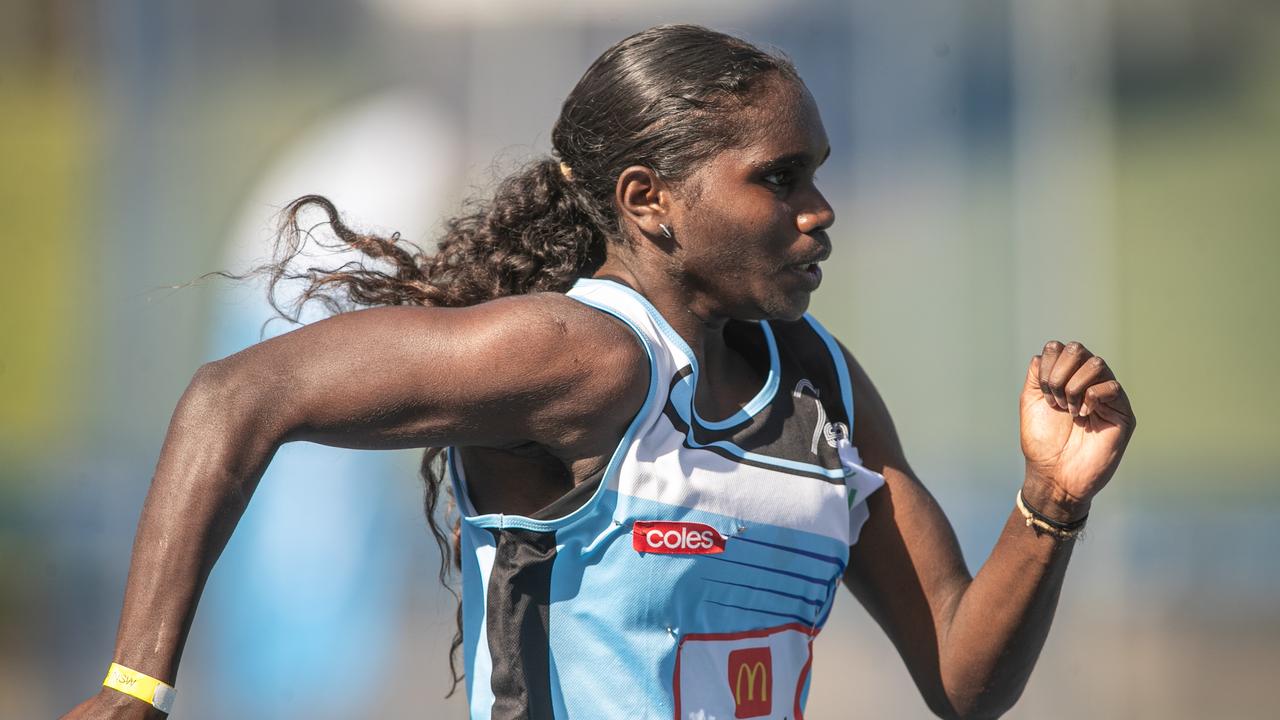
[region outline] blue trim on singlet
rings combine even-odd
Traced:
[[[780,381],[780,362],[773,332],[766,321],[759,321],[769,346],[771,369],[765,386],[750,403],[729,419],[710,424],[697,414],[694,399],[699,367],[690,347],[648,300],[630,287],[618,282],[601,278],[584,278],[577,281],[578,285],[596,285],[605,283],[630,296],[643,307],[663,336],[685,354],[693,371],[677,383],[670,393],[672,405],[689,428],[685,434],[687,445],[693,448],[717,447],[745,460],[781,468],[819,475],[841,481],[846,475],[846,471],[747,451],[724,439],[703,444],[695,439],[690,414],[697,420],[697,424],[712,429],[723,429],[739,425],[752,417],[772,401]],[[836,362],[837,373],[840,378],[847,413],[852,421],[847,369],[842,359]],[[829,334],[819,328],[819,334],[830,349]]]
[[[769,369],[768,376],[764,385],[754,398],[728,418],[718,421],[709,421],[699,416],[693,403],[689,404],[700,425],[713,430],[721,430],[735,427],[744,423],[763,409],[773,400],[780,382],[780,357],[773,330],[767,322],[762,320],[758,323],[766,341],[769,357]],[[694,364],[694,373],[697,374],[697,368]]]
[[[770,368],[764,386],[747,404],[729,417],[718,421],[707,420],[699,415],[692,401],[688,404],[698,425],[713,430],[723,430],[741,425],[770,404],[775,396],[780,382],[780,357],[774,333],[766,319],[758,322],[768,347]],[[693,371],[687,378],[691,392],[695,387],[700,370],[695,356],[689,345],[669,324],[658,310],[642,295],[622,283],[602,278],[584,278],[577,281],[581,285],[607,283],[633,298],[642,305],[664,337],[685,355]]]
[[[824,342],[836,367],[841,392],[847,416],[849,436],[852,442],[854,422],[854,408],[850,372],[843,352],[838,343],[830,333],[813,317],[806,312],[803,317]]]
[[[640,409],[631,421],[609,460],[599,485],[590,498],[581,506],[565,516],[550,520],[538,520],[520,515],[510,515],[498,513],[464,516],[462,521],[487,529],[519,529],[540,532],[547,532],[561,529],[580,519],[589,517],[620,470],[621,464],[641,425],[648,416],[658,394],[658,381],[657,362],[653,349],[644,334],[631,319],[609,307],[578,296],[566,295],[577,301],[605,312],[624,322],[636,335],[644,349],[649,363],[650,380],[647,395]],[[475,513],[459,471],[454,447],[450,446],[446,451],[447,461],[450,466],[455,495],[461,503],[465,501],[465,509]]]

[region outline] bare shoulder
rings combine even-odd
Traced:
[[[559,293],[544,292],[498,299],[485,304],[495,315],[495,322],[511,343],[512,359],[527,362],[535,358],[551,361],[577,380],[593,384],[647,387],[648,375],[647,353],[636,334],[618,318]],[[527,356],[531,352],[536,353],[534,358]]]
[[[648,353],[635,333],[618,318],[559,293],[547,292],[499,299],[485,304],[504,340],[503,361],[528,378],[537,378],[536,400],[531,406],[533,423],[542,430],[538,439],[552,448],[583,444],[595,445],[597,440],[611,446],[642,406],[651,380]]]

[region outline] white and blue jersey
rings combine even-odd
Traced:
[[[850,441],[853,412],[849,372],[838,345],[814,319],[728,323],[726,330],[770,360],[766,384],[747,405],[726,420],[702,419],[693,407],[699,368],[690,348],[643,296],[619,282],[581,278],[567,295],[624,321],[647,349],[651,372],[647,398],[601,475],[531,516],[476,513],[468,498],[465,472],[452,448],[447,461],[462,519],[463,635],[468,700],[472,719],[667,718],[703,720],[735,718],[801,718],[808,691],[812,644],[830,612],[849,554],[867,514],[866,497],[883,483],[883,477],[863,467]]]

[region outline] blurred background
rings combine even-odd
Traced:
[[[1078,339],[1111,362],[1142,420],[1119,475],[1095,503],[1088,538],[1076,550],[1053,631],[1024,697],[1009,718],[1272,718],[1280,645],[1280,500],[1275,276],[1280,267],[1280,5],[1262,0],[1081,0],[1077,2],[616,2],[381,0],[2,0],[0,11],[0,233],[7,270],[0,284],[0,718],[55,717],[97,690],[110,658],[134,527],[173,407],[197,366],[253,343],[269,313],[261,285],[216,280],[173,289],[211,270],[241,271],[269,255],[274,213],[294,196],[328,193],[353,224],[431,245],[444,219],[521,162],[546,152],[560,103],[589,63],[611,43],[658,22],[695,21],[786,52],[794,59],[821,108],[834,153],[818,176],[837,213],[834,256],[812,310],[858,354],[889,404],[914,467],[948,512],[974,571],[990,552],[1021,480],[1016,398],[1028,361],[1048,339]],[[437,583],[438,558],[422,517],[417,452],[355,452],[294,443],[281,451],[208,585],[181,668],[178,718],[462,717],[461,693],[444,702],[454,601]],[[847,593],[817,644],[810,717],[928,717],[893,647]]]

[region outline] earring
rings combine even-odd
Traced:
[[[674,235],[672,229],[668,225],[664,224],[659,224],[662,235],[668,239],[674,239]]]

